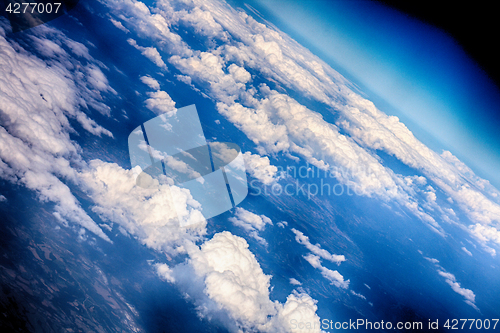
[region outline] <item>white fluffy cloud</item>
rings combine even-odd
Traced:
[[[191,263],[198,274],[205,277],[206,293],[214,300],[229,311],[235,320],[240,321],[242,325],[249,323],[257,327],[266,325],[268,314],[274,314],[275,310],[274,305],[269,298],[270,276],[264,274],[253,254],[248,249],[248,245],[245,240],[225,231],[214,236],[211,240],[204,243],[199,252],[191,253]]]
[[[147,92],[149,98],[145,101],[146,107],[158,115],[164,113],[170,112],[175,110],[175,103],[169,95],[164,91],[159,90],[155,92]]]
[[[78,176],[69,163],[81,163],[78,145],[70,139],[69,133],[75,130],[70,125],[70,120],[75,120],[87,131],[97,136],[106,135],[112,137],[112,133],[98,125],[82,111],[89,106],[105,114],[109,114],[109,108],[101,103],[101,92],[115,92],[109,86],[106,77],[89,56],[82,63],[75,57],[88,56],[88,50],[81,44],[72,41],[61,32],[43,26],[36,37],[36,42],[48,46],[47,38],[58,41],[57,47],[52,44],[50,56],[55,58],[43,61],[35,56],[29,54],[17,44],[14,46],[5,39],[4,30],[0,31],[1,66],[0,91],[1,124],[0,131],[0,177],[21,184],[36,192],[41,200],[55,203],[55,216],[63,221],[68,220],[79,224],[105,240],[110,241],[108,237],[81,207],[79,203],[63,180],[75,183]]]
[[[126,28],[124,27],[122,23],[113,19],[110,19],[110,20],[114,26],[126,33],[127,33],[131,32]]]
[[[156,263],[155,266],[157,273],[160,278],[165,280],[171,283],[173,283],[175,282],[175,278],[173,276],[173,272],[171,268],[166,264],[162,263]]]
[[[262,156],[248,152],[244,152],[243,156],[245,163],[246,168],[250,175],[266,185],[273,183],[276,179],[278,168],[275,166],[270,164],[270,159],[266,156],[262,157]]]
[[[288,296],[284,305],[279,307],[278,320],[277,329],[273,330],[276,332],[312,333],[320,333],[320,317],[316,314],[317,308],[316,301],[308,295],[303,293],[294,292]],[[303,327],[299,327],[298,323],[301,323]]]
[[[210,37],[214,37],[219,36],[223,33],[223,29],[220,24],[217,23],[210,12],[202,10],[198,7],[194,7],[190,12],[183,16],[181,19],[183,23],[194,28],[196,32],[204,36]]]
[[[460,248],[467,254],[470,256],[473,256],[471,252],[465,247]]]
[[[236,225],[241,227],[247,231],[249,235],[259,241],[262,245],[267,245],[267,242],[263,238],[258,235],[258,232],[263,230],[267,224],[272,225],[272,221],[264,215],[258,215],[251,212],[240,207],[236,207],[236,212],[234,217],[229,218],[229,221]]]
[[[98,160],[94,160],[89,163],[89,169],[82,171],[79,177],[84,188],[86,188],[95,205],[92,210],[98,214],[103,220],[118,224],[131,234],[137,237],[141,242],[154,249],[165,251],[172,254],[177,254],[184,251],[183,246],[184,241],[188,240],[193,241],[205,234],[205,222],[192,228],[180,228],[179,219],[187,221],[191,218],[199,218],[200,212],[196,209],[197,205],[188,191],[175,186],[161,185],[157,187],[147,188],[136,185],[136,170],[126,170],[113,163],[108,163]]]
[[[205,292],[208,296],[228,312],[237,323],[240,328],[248,330],[257,330],[265,332],[289,332],[291,320],[315,322],[319,323],[319,318],[316,314],[316,301],[306,294],[292,293],[284,304],[269,300],[270,276],[264,274],[254,255],[249,251],[247,241],[228,232],[217,233],[211,240],[204,243],[199,249],[195,247],[190,250],[191,257],[190,262],[198,275],[204,277]]]
[[[140,77],[141,82],[142,82],[152,89],[154,90],[158,90],[160,89],[160,85],[159,82],[150,76],[146,75],[148,76],[144,76]]]

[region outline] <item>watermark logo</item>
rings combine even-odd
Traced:
[[[201,125],[195,105],[191,105],[156,117],[137,127],[129,136],[128,141],[131,164],[133,168],[139,167],[143,171],[137,177],[136,181],[138,186],[145,188],[159,187],[165,184],[189,191],[192,197],[190,205],[194,207],[202,213],[196,216],[185,219],[179,217],[185,215],[185,201],[176,200],[172,191],[172,203],[177,212],[178,219],[181,226],[186,226],[199,223],[206,219],[216,216],[234,207],[244,200],[248,193],[248,187],[245,164],[240,148],[235,144],[231,143],[213,142],[207,143]]]

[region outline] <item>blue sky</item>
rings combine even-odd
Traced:
[[[500,140],[495,127],[499,120],[500,93],[498,89],[482,70],[468,57],[456,41],[444,32],[386,7],[367,1],[314,1],[310,2],[292,1],[254,0],[237,3],[243,8],[246,2],[262,13],[265,18],[308,48],[357,85],[378,108],[387,113],[398,116],[415,134],[423,142],[439,153],[444,149],[449,150],[467,164],[479,175],[491,181],[496,187],[500,187]]]

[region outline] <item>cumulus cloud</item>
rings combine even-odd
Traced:
[[[275,166],[270,164],[270,159],[266,156],[262,157],[262,156],[248,152],[244,152],[243,156],[245,163],[246,168],[250,175],[266,185],[273,183],[276,179],[278,168]]]
[[[194,241],[206,233],[206,221],[191,228],[181,228],[178,220],[187,221],[193,219],[200,220],[201,212],[197,209],[198,205],[187,190],[165,184],[149,188],[141,187],[136,184],[136,174],[141,172],[137,170],[126,170],[114,163],[108,163],[98,160],[92,160],[89,164],[89,168],[81,172],[79,176],[82,185],[88,192],[95,204],[92,210],[96,213],[105,221],[119,224],[128,233],[135,236],[144,244],[156,250],[161,250],[174,255],[184,251],[183,244],[187,240]]]
[[[204,243],[199,252],[191,253],[191,263],[199,275],[205,276],[206,292],[210,297],[230,312],[235,320],[245,323],[251,323],[256,326],[263,326],[267,321],[267,315],[275,313],[274,305],[269,298],[270,276],[264,274],[253,254],[248,249],[248,245],[244,239],[235,236],[226,231],[215,235],[211,240]]]
[[[316,314],[316,301],[306,294],[295,292],[288,296],[287,301],[283,304],[269,300],[270,276],[264,274],[254,255],[248,249],[248,245],[245,240],[226,231],[215,235],[212,239],[206,242],[199,248],[195,247],[190,250],[190,263],[198,275],[203,277],[205,286],[205,293],[227,311],[241,329],[246,330],[257,330],[265,332],[289,332],[290,320],[319,322],[319,318]]]
[[[117,21],[113,19],[110,19],[110,20],[114,26],[126,33],[127,33],[131,32],[125,27],[123,25],[120,21]]]
[[[272,225],[272,221],[264,215],[258,215],[251,212],[240,207],[237,207],[235,217],[231,218],[235,224],[237,224],[248,230],[257,230],[261,231],[265,228],[266,224]]]
[[[222,26],[215,21],[212,15],[209,11],[205,11],[195,6],[192,10],[181,18],[182,22],[189,26],[192,26],[198,34],[209,37],[214,37],[223,35],[223,30]]]
[[[164,113],[170,112],[175,110],[175,103],[169,95],[164,91],[159,90],[155,92],[149,92],[146,94],[150,97],[145,101],[146,107],[158,115]]]
[[[295,240],[300,244],[305,246],[312,253],[310,253],[302,257],[313,267],[319,270],[324,277],[328,280],[334,285],[340,288],[347,289],[349,285],[350,280],[344,280],[344,277],[336,270],[331,270],[325,267],[321,263],[321,258],[322,258],[338,265],[342,262],[346,260],[344,255],[335,255],[330,253],[326,250],[321,248],[320,244],[315,244],[310,243],[309,238],[301,232],[293,228],[290,230],[292,230],[295,235]]]
[[[288,296],[284,305],[279,307],[278,319],[275,330],[271,330],[269,331],[282,332],[313,333],[320,333],[320,317],[316,314],[317,308],[316,301],[306,294],[294,291],[293,293]],[[293,326],[293,323],[305,323],[303,328]]]
[[[235,64],[231,64],[228,68],[229,73],[231,74],[236,82],[246,83],[246,82],[250,81],[251,77],[250,73],[245,69]]]
[[[281,228],[286,228],[284,227],[288,226],[288,222],[284,221],[280,221],[282,222],[278,222],[277,225],[278,226]]]
[[[440,263],[439,262],[439,260],[434,258],[431,258],[425,257],[423,258],[430,262],[436,264]]]

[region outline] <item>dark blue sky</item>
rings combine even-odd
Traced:
[[[262,13],[263,17],[294,38],[328,63],[335,69],[361,87],[362,91],[384,112],[398,116],[418,138],[439,154],[443,148],[449,150],[467,164],[480,176],[489,180],[498,188],[500,183],[500,138],[497,129],[500,119],[500,94],[497,86],[465,52],[457,41],[444,31],[377,3],[366,1],[300,1],[253,0],[235,3],[242,7],[247,3]]]

